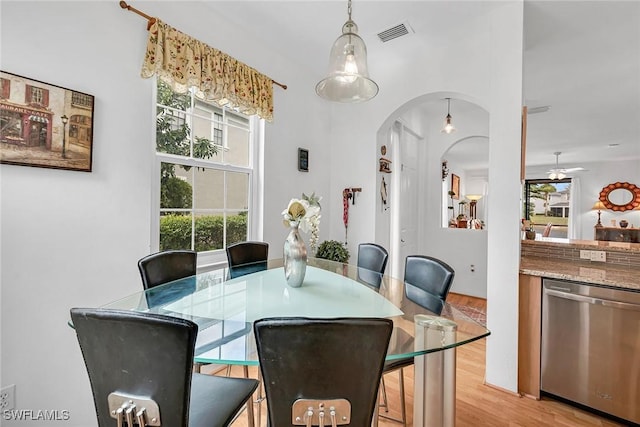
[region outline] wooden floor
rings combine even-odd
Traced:
[[[485,357],[485,339],[458,347],[457,354],[456,423],[456,427],[526,427],[549,426],[575,427],[586,426],[606,426],[610,427],[622,425],[562,403],[547,399],[539,401],[521,397],[484,385]],[[391,373],[384,376],[391,408],[389,413],[393,416],[399,416],[398,385],[398,373]],[[405,372],[405,381],[407,404],[408,425],[412,426],[413,390],[413,368],[407,368]],[[451,294],[447,300],[459,304],[465,304],[478,308],[484,308],[486,304],[484,300]],[[247,413],[242,413],[232,426],[237,427],[247,427]],[[379,427],[397,427],[401,424],[380,418]],[[264,402],[261,410],[262,426],[266,426],[266,405]],[[234,367],[232,375],[243,376],[240,367]],[[250,374],[255,377],[257,372],[255,368]]]

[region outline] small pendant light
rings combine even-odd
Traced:
[[[342,34],[334,43],[330,53],[329,71],[328,76],[316,85],[316,93],[321,97],[330,101],[349,103],[361,102],[366,101],[376,96],[378,92],[378,85],[368,77],[366,47],[364,41],[357,35],[358,27],[351,18],[351,0],[348,0],[348,19],[342,27]]]
[[[451,122],[452,118],[450,114],[450,98],[446,98],[448,102],[447,116],[446,117],[444,125],[441,131],[442,132],[449,134],[453,133],[456,129],[455,128]]]

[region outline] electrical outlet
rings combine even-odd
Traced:
[[[0,392],[0,410],[4,411],[5,410],[11,410],[15,408],[15,383],[14,385],[10,385],[1,389]]]
[[[591,251],[591,261],[604,262],[606,262],[606,252],[604,251]]]
[[[580,259],[591,260],[591,251],[587,250],[580,250]]]

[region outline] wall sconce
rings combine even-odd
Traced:
[[[601,210],[607,209],[606,208],[601,200],[600,202],[600,200],[595,203],[591,209],[592,210],[597,210],[598,219],[597,223],[594,227],[603,227],[603,226],[601,222]]]

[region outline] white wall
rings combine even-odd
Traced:
[[[385,140],[386,133],[401,109],[421,95],[442,92],[462,94],[485,108],[490,113],[490,134],[489,185],[492,193],[501,195],[487,198],[490,226],[487,232],[487,252],[482,243],[471,246],[480,265],[486,255],[487,273],[488,321],[492,335],[488,338],[487,357],[487,382],[512,391],[517,390],[517,289],[519,262],[520,183],[519,176],[520,152],[520,113],[522,102],[522,39],[523,19],[522,0],[502,3],[486,16],[479,17],[474,28],[468,27],[470,37],[457,36],[463,41],[445,48],[428,47],[416,57],[413,66],[403,65],[402,84],[382,86],[378,96],[365,104],[332,107],[332,169],[345,172],[331,182],[331,209],[336,212],[341,211],[340,193],[343,187],[365,183],[357,211],[350,214],[349,247],[353,254],[358,242],[369,240],[385,230],[374,230],[376,223],[368,218],[376,209],[378,148]],[[426,189],[426,200],[437,200],[433,207],[428,207],[425,218],[440,218],[440,187]],[[440,178],[440,154],[429,157],[424,172],[432,183]],[[344,229],[340,215],[331,215],[331,236],[341,238]],[[381,74],[380,81],[395,81],[396,71],[391,63]],[[445,247],[460,246],[464,241],[455,241],[453,236],[447,236]],[[445,253],[446,259],[454,259],[452,253]],[[379,221],[377,226],[384,226],[386,221]],[[460,269],[469,271],[465,263]],[[372,127],[380,124],[377,133]]]
[[[86,173],[6,165],[0,166],[1,194],[2,386],[15,383],[17,409],[70,410],[71,420],[55,424],[82,427],[96,424],[88,380],[75,335],[67,325],[71,306],[97,306],[141,289],[137,260],[150,252],[150,196],[152,149],[154,130],[153,82],[139,77],[146,39],[146,22],[139,16],[121,9],[116,2],[1,1],[1,34],[2,70],[95,95],[94,148],[93,172]],[[275,86],[275,121],[266,125],[264,225],[264,237],[271,245],[271,257],[279,257],[286,232],[279,216],[291,197],[299,197],[302,191],[328,195],[327,108],[313,93],[315,79],[250,37],[238,37],[228,23],[198,2],[140,2],[139,8],[257,68],[274,79],[289,85],[287,92]],[[297,150],[299,146],[310,149],[310,173],[297,172]],[[322,223],[321,238],[328,234],[328,226]],[[4,421],[5,426],[30,424]]]
[[[145,22],[139,16],[122,10],[116,2],[1,2],[1,69],[96,95],[93,173],[61,171],[6,165],[0,166],[1,179],[2,273],[2,385],[16,384],[18,409],[66,409],[71,411],[70,427],[96,425],[88,382],[73,331],[66,325],[70,306],[96,306],[140,289],[136,260],[150,251],[150,196],[153,129],[152,81],[140,79],[139,72],[146,39]],[[488,229],[489,327],[492,331],[487,354],[487,381],[514,390],[516,353],[519,186],[517,175],[520,107],[522,8],[518,1],[507,3],[477,22],[482,36],[462,43],[453,62],[435,47],[426,48],[406,77],[407,85],[382,87],[379,95],[370,102],[356,105],[334,105],[318,99],[312,91],[319,76],[311,75],[259,43],[259,38],[238,35],[222,16],[210,12],[202,2],[140,2],[141,9],[247,63],[290,87],[286,92],[275,86],[275,122],[266,126],[264,216],[264,239],[271,244],[270,257],[279,257],[286,230],[282,227],[280,213],[290,198],[314,191],[324,197],[321,238],[343,239],[341,191],[346,187],[363,187],[350,213],[349,240],[352,257],[358,242],[374,240],[377,233],[374,212],[378,196],[377,135],[382,125],[398,108],[419,95],[439,91],[455,91],[483,101],[491,116],[492,155],[489,163],[501,176],[490,176],[492,191],[500,191],[501,198],[488,200],[491,223],[504,225]],[[470,80],[469,68],[453,66],[459,61],[480,64],[486,61],[486,49],[475,49],[482,42],[491,46],[490,64],[477,68]],[[297,147],[310,149],[310,173],[297,172]],[[391,66],[382,71],[381,80],[392,80],[396,71]],[[433,176],[440,174],[427,166],[426,173]],[[494,187],[495,180],[505,183]]]

